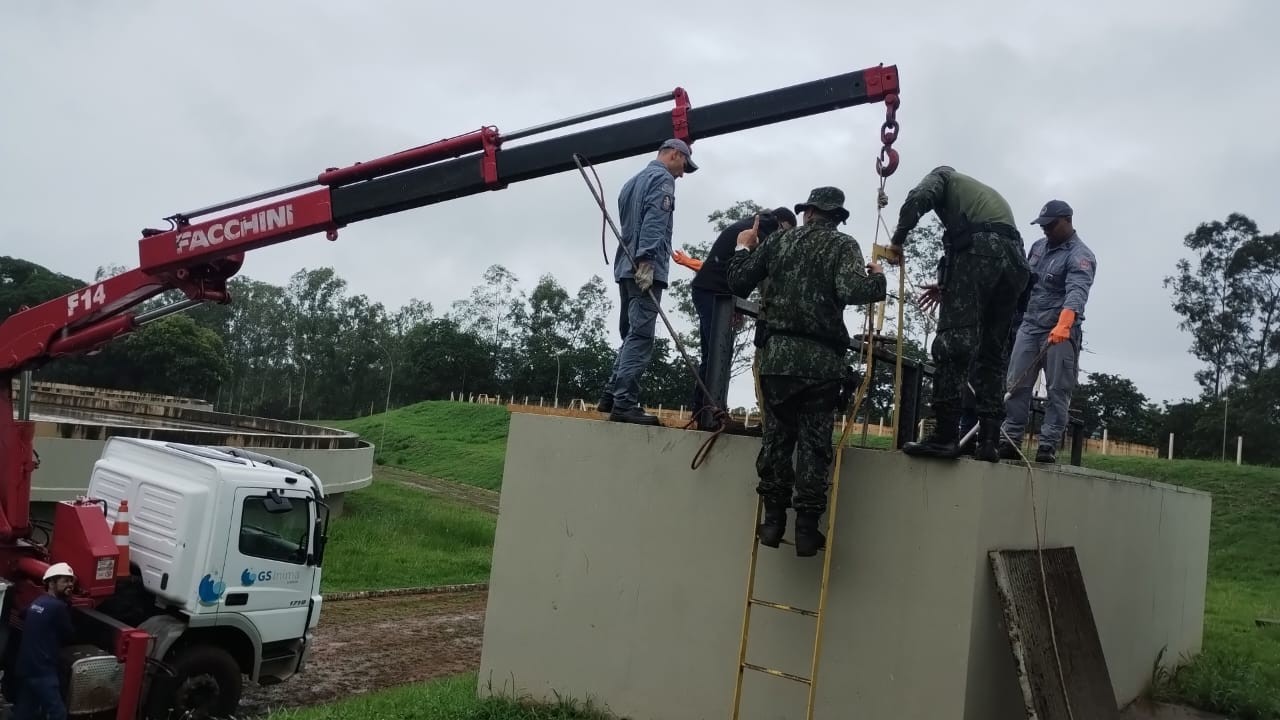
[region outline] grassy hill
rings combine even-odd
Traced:
[[[1244,720],[1280,718],[1280,627],[1256,627],[1256,618],[1280,618],[1280,469],[1229,464],[1219,462],[1085,455],[1084,465],[1102,470],[1213,492],[1204,639],[1201,655],[1171,678],[1161,677],[1156,694]]]
[[[404,486],[375,469],[373,485],[347,495],[342,514],[334,519],[324,561],[322,591],[333,592],[488,582],[497,519],[492,514]]]
[[[1158,676],[1155,689],[1157,698],[1181,702],[1243,720],[1280,719],[1280,626],[1258,628],[1254,618],[1280,618],[1280,469],[1207,462],[1085,455],[1084,465],[1107,471],[1213,492],[1205,632],[1202,653],[1173,676]],[[428,402],[395,410],[386,416],[386,445],[379,460],[386,464],[491,489],[500,489],[509,413],[502,407],[445,402]],[[350,429],[377,443],[383,427],[383,415],[324,424]]]
[[[500,488],[506,448],[509,414],[506,407],[441,401],[428,401],[393,410],[388,413],[347,420],[321,421],[323,425],[351,431],[380,447],[376,459],[377,463],[399,467],[423,474],[495,490]]]

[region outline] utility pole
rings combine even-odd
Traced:
[[[1223,397],[1224,403],[1224,412],[1221,457],[1222,461],[1225,462],[1225,457],[1227,438],[1227,425],[1229,401],[1229,396],[1224,393]]]
[[[387,358],[389,369],[386,394],[386,398],[384,404],[384,419],[383,419],[378,447],[379,454],[384,450],[385,434],[389,410],[389,403],[392,387],[392,382],[394,374],[394,360],[390,350],[372,338],[370,338],[370,342],[383,351]]]
[[[554,394],[554,406],[558,408],[558,390],[560,382],[561,368],[561,355],[566,351],[562,349],[555,354],[557,369]]]

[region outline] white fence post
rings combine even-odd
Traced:
[[[1102,454],[1107,456],[1108,450],[1108,444],[1109,438],[1108,433],[1108,429],[1104,427],[1102,438]]]
[[[1168,448],[1168,459],[1173,459],[1174,438],[1174,434],[1170,433],[1169,437]]]
[[[1242,436],[1237,436],[1237,443],[1236,464],[1241,466],[1242,462]]]

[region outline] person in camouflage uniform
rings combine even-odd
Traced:
[[[741,233],[727,276],[734,293],[744,296],[767,279],[768,289],[762,300],[764,341],[758,351],[761,391],[765,406],[763,436],[756,465],[765,515],[757,531],[761,544],[777,548],[785,531],[787,506],[796,508],[795,541],[797,556],[812,556],[825,545],[825,535],[818,530],[818,518],[826,511],[828,473],[833,454],[833,418],[850,378],[845,360],[851,339],[842,318],[845,306],[872,303],[886,298],[886,281],[878,263],[866,264],[856,240],[835,227],[848,219],[843,192],[834,187],[814,188],[806,202],[795,205],[797,215],[803,213],[804,225],[777,233],[761,247],[752,228]],[[792,468],[793,452],[798,459]]]
[[[941,303],[937,331],[931,350],[936,367],[933,383],[932,408],[936,419],[934,430],[921,441],[904,443],[903,450],[906,454],[956,459],[960,453],[958,446],[963,389],[970,384],[979,424],[976,457],[992,462],[999,461],[998,441],[1004,410],[1004,384],[1012,322],[1031,273],[1010,205],[996,190],[946,165],[933,169],[908,194],[899,212],[899,222],[891,238],[895,264],[901,261],[902,247],[908,235],[925,213],[935,211],[944,228],[942,241],[945,252],[937,296]]]

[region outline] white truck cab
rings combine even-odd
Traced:
[[[329,515],[321,481],[305,467],[246,450],[120,437],[110,438],[92,472],[87,495],[106,501],[108,522],[115,523],[122,499],[128,501],[130,581],[100,610],[151,633],[156,639],[149,655],[173,669],[173,676],[157,676],[146,693],[146,705],[157,710],[202,710],[222,716],[236,712],[244,675],[261,684],[277,683],[303,670],[321,607],[321,569]]]

